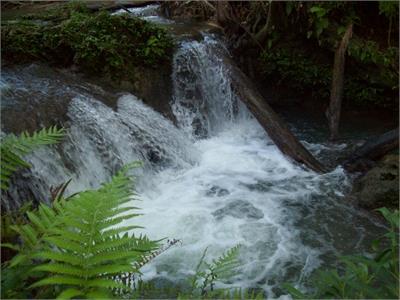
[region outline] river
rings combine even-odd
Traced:
[[[173,61],[173,93],[170,104],[176,123],[171,121],[131,94],[106,91],[99,86],[79,81],[65,71],[55,74],[47,73],[48,68],[35,64],[15,69],[4,69],[2,79],[3,107],[11,111],[29,107],[33,114],[46,114],[46,110],[36,108],[52,106],[51,114],[66,113],[68,136],[61,145],[40,149],[28,157],[33,167],[20,184],[37,198],[47,199],[49,188],[72,178],[67,193],[98,187],[100,183],[106,181],[123,165],[136,160],[143,161],[143,167],[135,171],[137,196],[134,205],[140,207],[143,215],[126,223],[145,227],[141,231],[153,239],[167,238],[179,239],[180,243],[169,249],[143,268],[143,279],[163,278],[178,282],[193,272],[204,250],[208,247],[208,259],[215,258],[230,247],[241,244],[240,258],[242,265],[229,282],[222,286],[263,289],[270,297],[283,295],[282,282],[291,282],[303,289],[307,278],[317,267],[334,265],[338,254],[366,252],[372,239],[379,235],[383,229],[365,214],[351,207],[344,196],[351,186],[351,180],[340,166],[326,174],[317,174],[294,163],[280,152],[231,88],[229,61],[223,58],[230,56],[221,38],[211,33],[202,32],[194,38],[188,36],[180,37]],[[309,141],[300,131],[299,135],[305,145],[320,158],[335,155],[342,148]],[[154,14],[154,9],[142,15],[150,20],[168,23]],[[11,193],[15,202],[21,199],[23,195],[14,189]]]

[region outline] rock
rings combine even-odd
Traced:
[[[240,200],[234,200],[223,207],[213,212],[212,215],[217,219],[221,219],[226,216],[231,216],[235,218],[241,219],[245,218],[254,219],[260,219],[264,217],[263,212],[259,209],[255,207],[250,203],[246,201]]]
[[[175,122],[175,119],[169,104],[172,98],[172,79],[171,81],[172,65],[169,63],[165,63],[157,68],[145,67],[136,67],[131,77],[123,80],[115,80],[108,76],[98,77],[88,76],[84,79],[91,80],[97,83],[100,83],[105,90],[109,87],[116,90],[132,93],[141,99],[145,103],[171,120]]]
[[[399,155],[391,154],[385,156],[380,162],[363,176],[359,178],[355,181],[351,195],[356,201],[359,206],[370,209],[373,209],[385,206],[386,207],[392,207],[397,208],[399,204]]]
[[[397,128],[386,132],[376,137],[371,138],[365,142],[362,146],[356,149],[342,164],[346,170],[350,172],[367,170],[373,166],[374,162],[385,155],[399,148],[399,129]]]
[[[221,188],[217,186],[213,186],[206,192],[206,196],[213,197],[213,196],[220,197],[224,196],[229,194],[229,191],[227,189]]]
[[[164,14],[169,18],[176,20],[183,21],[192,21],[190,20],[204,21],[208,20],[214,16],[215,7],[206,1],[164,1],[161,6]]]

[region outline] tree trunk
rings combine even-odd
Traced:
[[[328,120],[330,132],[330,140],[334,140],[337,139],[341,112],[341,107],[343,91],[344,75],[345,59],[345,55],[348,45],[350,39],[352,35],[352,29],[353,25],[351,23],[347,28],[339,46],[335,52],[331,91],[330,99],[330,103],[326,113]]]
[[[312,154],[303,146],[291,132],[286,124],[272,109],[261,95],[255,88],[245,74],[237,67],[232,64],[232,86],[243,102],[252,113],[279,149],[286,155],[290,157],[294,160],[303,164],[309,168],[317,172],[325,172],[326,170],[318,160],[314,158]]]
[[[373,138],[368,140],[360,147],[353,152],[342,164],[346,170],[351,172],[358,171],[365,171],[370,168],[374,161],[379,159],[391,151],[396,150],[399,146],[399,129],[397,128],[383,134],[378,137]]]
[[[229,1],[217,1],[216,4],[216,19],[217,23],[223,27],[228,23],[231,21],[231,11],[230,4],[227,2]]]
[[[272,1],[268,3],[268,10],[266,22],[262,29],[258,32],[256,33],[255,37],[256,41],[260,44],[263,44],[264,42],[264,41],[268,35],[269,26],[271,17],[272,5]]]

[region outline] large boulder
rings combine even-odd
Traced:
[[[378,164],[363,176],[355,180],[351,196],[355,199],[359,206],[369,209],[373,209],[385,206],[386,207],[392,207],[397,208],[399,204],[399,154],[391,154],[385,156]]]

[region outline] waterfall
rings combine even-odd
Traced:
[[[205,137],[213,135],[223,128],[232,124],[239,114],[249,116],[245,108],[231,88],[230,74],[228,66],[223,62],[224,56],[228,55],[227,51],[224,47],[222,42],[211,35],[207,35],[203,34],[203,41],[191,40],[182,41],[174,57],[173,79],[174,91],[172,106],[172,110],[178,122],[178,126],[191,137]]]
[[[22,171],[19,177],[2,200],[2,204],[7,210],[20,206],[20,200],[32,198],[49,201],[50,189],[72,179],[67,189],[67,194],[91,188],[97,188],[102,183],[107,181],[124,165],[134,161],[142,161],[144,165],[142,170],[137,172],[141,174],[154,172],[163,168],[180,168],[187,165],[191,165],[195,162],[196,152],[183,133],[176,128],[171,121],[144,104],[140,99],[130,94],[120,95],[116,101],[115,110],[102,102],[95,93],[85,92],[75,86],[63,87],[69,92],[63,96],[71,99],[62,103],[68,107],[66,114],[68,119],[66,123],[68,133],[62,144],[51,147],[44,147],[27,156],[27,160],[31,163],[32,169]],[[34,81],[29,86],[29,90],[21,87],[24,80],[31,80],[30,76],[22,78],[9,76],[7,81],[12,92],[4,96],[9,98],[5,103],[12,103],[24,101],[36,102],[41,101],[46,105],[51,105],[46,98],[52,99],[60,84],[58,80],[43,81],[44,85]],[[42,106],[36,110],[37,118],[44,118]],[[98,90],[98,87],[89,86],[91,90]],[[30,93],[30,100],[26,99]],[[41,92],[36,95],[36,90]]]
[[[43,108],[54,107],[62,97],[62,107],[67,109],[64,124],[68,130],[68,135],[60,145],[42,148],[26,158],[32,165],[31,171],[23,171],[21,177],[2,205],[12,207],[11,199],[16,200],[28,195],[49,201],[49,189],[72,178],[67,194],[98,186],[109,179],[124,164],[137,160],[145,164],[137,172],[136,188],[143,216],[127,221],[144,227],[143,232],[153,239],[174,238],[182,241],[181,245],[171,248],[143,268],[144,279],[165,278],[178,281],[192,274],[204,249],[208,248],[208,257],[214,258],[229,248],[239,243],[243,245],[241,252],[242,267],[224,287],[248,287],[264,289],[270,298],[282,294],[281,283],[287,281],[300,281],[321,264],[329,265],[338,253],[349,253],[363,248],[379,229],[367,218],[347,205],[343,197],[350,181],[340,167],[328,174],[320,175],[303,169],[284,157],[231,89],[229,64],[225,59],[229,54],[219,39],[211,34],[204,34],[198,39],[181,40],[174,57],[172,110],[176,118],[177,126],[131,94],[114,94],[73,78],[67,79],[43,73],[32,67],[8,73],[4,77],[6,89],[5,104],[16,109],[30,105],[32,115],[39,114],[38,120],[51,114]],[[347,226],[350,222],[359,226]]]

